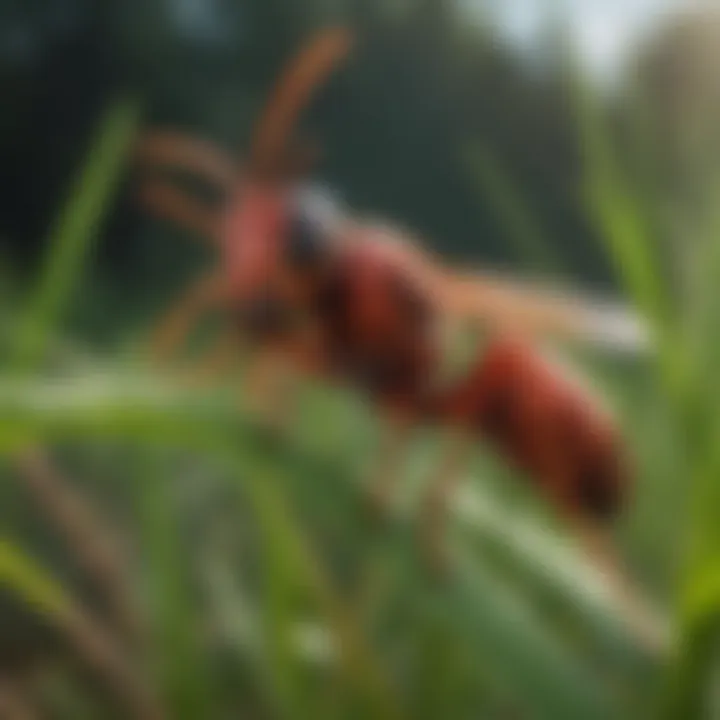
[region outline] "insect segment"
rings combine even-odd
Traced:
[[[477,344],[469,365],[454,377],[443,378],[442,368],[447,358],[438,330],[446,318],[431,285],[412,273],[402,259],[402,252],[390,252],[376,229],[365,228],[354,231],[364,236],[338,256],[319,293],[314,313],[325,333],[325,352],[342,376],[371,395],[381,406],[404,415],[414,422],[461,428],[464,434],[484,440],[537,484],[542,492],[564,512],[604,524],[620,511],[628,480],[625,453],[614,422],[588,388],[570,378],[568,371],[542,354],[538,348],[518,335],[491,332],[486,343]]]
[[[288,136],[311,92],[350,50],[350,37],[342,30],[325,31],[302,51],[278,86],[258,126],[244,171],[236,170],[224,154],[199,142],[170,133],[151,133],[138,151],[145,166],[170,165],[199,173],[227,191],[228,205],[221,217],[165,183],[149,180],[142,188],[145,205],[213,241],[224,257],[220,273],[205,278],[174,308],[161,330],[157,345],[165,354],[178,344],[197,314],[214,302],[229,303],[239,315],[243,332],[264,340],[312,327],[314,364],[328,377],[335,376],[364,390],[400,425],[435,423],[459,428],[466,437],[484,439],[527,475],[563,511],[590,523],[611,519],[620,508],[628,478],[623,450],[614,425],[584,388],[572,383],[532,345],[533,336],[558,335],[573,339],[620,342],[633,337],[617,319],[625,317],[573,299],[550,297],[488,275],[471,277],[451,272],[404,234],[352,218],[325,197],[306,190],[295,173],[298,164],[289,160]],[[437,381],[444,360],[438,330],[444,322],[460,318],[482,323],[491,338],[477,353],[467,372],[452,381]],[[436,518],[458,469],[449,462],[430,489],[429,513]],[[437,544],[438,529],[432,531],[431,544]]]
[[[446,422],[460,424],[477,432],[489,443],[539,484],[541,490],[565,512],[603,524],[613,519],[621,509],[629,481],[626,453],[614,421],[588,389],[570,380],[564,370],[552,363],[531,346],[516,337],[502,337],[492,340],[463,377],[436,397],[431,412]]]

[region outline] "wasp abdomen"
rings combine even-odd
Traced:
[[[566,510],[602,521],[612,519],[619,511],[622,503],[626,472],[622,450],[613,424],[597,406],[590,394],[566,379],[562,373],[528,347],[518,343],[503,340],[492,343],[466,377],[442,397],[437,415],[456,423],[472,427],[509,462],[528,475],[552,501]]]

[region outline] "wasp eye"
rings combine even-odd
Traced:
[[[294,266],[301,269],[309,269],[317,266],[326,255],[326,245],[322,228],[305,214],[299,214],[292,220],[288,240],[288,260]]]
[[[341,213],[337,204],[327,192],[311,187],[303,187],[296,194],[291,206],[291,214],[288,232],[288,260],[295,266],[304,269],[314,268],[326,258],[335,229],[339,224]]]

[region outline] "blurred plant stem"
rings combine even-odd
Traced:
[[[44,361],[48,342],[63,319],[79,280],[93,240],[111,204],[139,119],[139,105],[133,101],[124,99],[112,104],[101,121],[97,137],[91,145],[86,162],[68,200],[58,216],[50,233],[44,266],[36,286],[28,299],[11,357],[11,369],[18,373],[32,370]],[[137,633],[137,619],[128,595],[129,585],[103,522],[96,520],[88,505],[70,490],[69,485],[54,468],[48,456],[40,448],[29,446],[14,454],[13,465],[38,503],[72,550],[75,559],[93,578],[112,608],[113,620],[126,638]],[[78,655],[90,669],[96,669],[121,697],[128,701],[134,717],[156,718],[162,715],[134,675],[132,666],[114,639],[83,610],[64,600],[46,607]],[[40,576],[40,572],[27,568],[23,559],[7,545],[2,552],[3,583]],[[34,589],[31,582],[24,590]]]
[[[27,687],[20,679],[7,675],[0,674],[0,717],[10,720],[37,720],[41,717],[30,697],[31,689]]]
[[[217,699],[214,693],[212,674],[208,663],[204,661],[207,656],[200,613],[194,599],[193,568],[178,522],[178,514],[170,488],[176,478],[164,476],[161,470],[162,451],[149,447],[139,454],[136,493],[139,544],[144,550],[145,583],[152,631],[147,639],[155,684],[159,688],[173,720],[191,719],[214,715]]]
[[[704,248],[695,247],[700,268],[711,276],[712,295],[695,292],[700,288],[674,287],[671,270],[663,264],[654,221],[636,186],[631,182],[611,138],[606,117],[586,85],[575,74],[573,86],[581,145],[585,155],[587,200],[629,294],[654,327],[656,387],[667,403],[668,416],[683,458],[685,474],[675,479],[687,484],[690,498],[689,511],[684,518],[676,517],[673,532],[682,539],[684,566],[678,580],[676,622],[673,633],[674,649],[669,658],[665,688],[658,693],[658,715],[671,720],[703,717],[714,671],[713,664],[720,634],[720,586],[717,561],[719,548],[717,537],[718,488],[717,413],[718,384],[714,374],[704,378],[701,372],[718,341],[717,318],[708,326],[707,308],[718,308],[711,296],[717,294],[717,232],[712,232]],[[688,327],[692,330],[699,319],[703,330],[693,344],[687,343]],[[687,217],[687,225],[698,231],[695,217]]]
[[[0,585],[44,618],[56,632],[89,677],[96,678],[113,696],[118,704],[125,707],[132,717],[141,720],[161,720],[165,716],[142,676],[137,673],[133,663],[106,632],[104,628],[95,622],[85,608],[76,603],[61,586],[10,542],[6,540],[0,540]]]
[[[74,560],[87,574],[96,586],[107,609],[108,624],[112,626],[120,639],[130,647],[135,646],[139,639],[142,625],[133,595],[128,559],[122,551],[119,538],[115,537],[106,520],[98,515],[97,511],[79,491],[73,489],[69,479],[62,476],[47,453],[39,447],[28,448],[13,456],[13,466],[19,479],[29,492],[49,523],[68,546]]]
[[[667,687],[662,717],[668,720],[680,720],[705,717],[708,711],[709,690],[717,680],[714,662],[720,642],[720,568],[716,559],[712,567],[693,567],[686,582],[685,596],[679,615],[676,651],[673,655],[667,678]]]
[[[489,147],[477,142],[469,149],[468,158],[463,164],[475,183],[479,185],[482,194],[489,199],[499,218],[501,227],[505,228],[508,238],[515,244],[518,258],[534,272],[563,275],[567,274],[567,269],[543,231],[542,225],[537,219],[502,161],[493,154]]]
[[[68,200],[57,217],[48,239],[44,263],[37,285],[27,301],[21,326],[16,333],[16,344],[11,359],[12,366],[19,371],[31,369],[42,361],[48,340],[63,316],[75,291],[94,238],[109,208],[130,150],[140,115],[139,105],[131,100],[124,99],[112,104],[101,121],[97,137],[91,145],[86,162]]]

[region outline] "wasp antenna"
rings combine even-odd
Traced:
[[[177,188],[158,180],[143,182],[137,193],[140,203],[154,214],[177,224],[184,229],[202,238],[211,244],[217,244],[219,237],[219,215],[200,201]]]
[[[307,176],[323,157],[323,152],[319,145],[309,142],[294,147],[285,154],[286,160],[283,165],[283,170],[285,170],[290,178],[302,178]]]
[[[282,161],[287,150],[288,139],[299,116],[314,91],[347,55],[352,47],[352,34],[345,28],[332,28],[324,30],[300,50],[276,85],[256,127],[250,150],[250,168],[255,171],[275,170]]]
[[[229,189],[236,181],[238,172],[229,153],[225,152],[212,143],[201,139],[191,137],[175,130],[157,130],[144,133],[135,149],[135,159],[141,166],[157,166],[192,172],[222,189]]]

